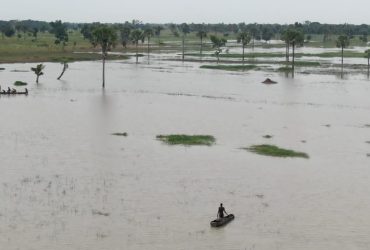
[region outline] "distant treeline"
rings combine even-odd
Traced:
[[[324,35],[324,39],[331,35],[345,35],[352,37],[356,35],[367,37],[370,32],[370,25],[364,24],[359,25],[347,24],[322,24],[318,22],[311,22],[307,21],[303,23],[287,24],[259,24],[255,23],[249,24],[242,23],[236,24],[226,24],[222,23],[216,24],[204,24],[188,23],[189,32],[197,32],[202,31],[220,33],[226,36],[243,31],[247,31],[255,37],[264,40],[270,40],[271,37],[278,37],[286,30],[290,28],[298,28],[302,30],[304,34],[316,35]],[[27,20],[17,21],[19,20],[13,20],[9,21],[0,21],[0,31],[2,35],[10,37],[16,34],[26,33],[30,34],[40,32],[50,32],[53,30],[51,23],[43,21]],[[144,23],[134,19],[132,22],[118,23],[113,23],[109,25],[115,26],[119,30],[125,27],[132,29],[144,29],[148,27],[159,30],[168,29],[174,29],[175,26],[179,26],[181,24],[154,24]],[[86,32],[88,28],[99,23],[90,24],[84,23],[69,23],[67,22],[62,24],[69,30],[82,30],[82,32]]]

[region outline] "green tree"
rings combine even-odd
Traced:
[[[370,49],[369,49],[365,51],[365,58],[367,58],[368,65],[368,69],[367,74],[369,78],[370,76]]]
[[[341,48],[341,68],[342,76],[343,78],[343,74],[344,58],[344,49],[348,47],[350,44],[350,40],[348,36],[346,35],[341,35],[337,38],[336,42],[336,46],[339,48]]]
[[[212,43],[212,47],[216,49],[216,51],[215,53],[217,57],[217,63],[219,63],[219,56],[222,51],[222,47],[226,45],[227,41],[225,38],[220,38],[216,36],[212,35],[211,34],[210,39]]]
[[[164,29],[163,26],[157,25],[159,26],[155,26],[154,29],[154,33],[157,38],[158,44],[159,46],[160,42],[160,39],[161,31]]]
[[[39,77],[42,75],[44,75],[43,71],[45,67],[46,66],[42,64],[38,64],[36,67],[32,67],[31,70],[32,71],[36,74],[36,82],[38,85],[39,81]]]
[[[127,44],[129,43],[130,39],[131,28],[128,24],[126,25],[127,24],[123,25],[124,26],[120,28],[120,41],[123,47],[123,48],[127,48]]]
[[[51,29],[51,33],[54,34],[55,38],[56,38],[55,43],[55,44],[59,45],[60,44],[62,45],[62,49],[64,52],[64,47],[66,46],[69,39],[69,37],[67,31],[67,26],[59,20],[50,23]]]
[[[138,56],[139,58],[138,49],[138,45],[140,40],[141,42],[144,38],[144,34],[143,31],[139,29],[136,29],[132,31],[131,36],[131,40],[134,45],[135,45],[136,49],[136,63],[138,63]]]
[[[154,33],[153,29],[151,27],[147,27],[143,32],[143,37],[147,39],[147,47],[148,61],[149,63],[150,53],[150,40],[152,36],[153,38]]]
[[[251,36],[248,32],[244,31],[244,32],[239,33],[237,37],[237,42],[242,44],[242,57],[243,65],[245,62],[245,47],[249,44],[251,40]]]
[[[200,40],[200,57],[202,61],[203,45],[203,40],[207,37],[207,33],[203,27],[202,28],[202,29],[197,32],[196,35]]]
[[[107,25],[99,25],[93,30],[92,35],[92,39],[91,41],[94,46],[99,46],[101,47],[102,55],[103,71],[102,69],[102,78],[103,84],[102,82],[102,87],[105,88],[105,62],[108,55],[108,51],[110,51],[115,44],[117,39],[117,34],[115,29],[114,28]]]

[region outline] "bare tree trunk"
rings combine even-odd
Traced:
[[[243,47],[242,58],[243,66],[245,63],[245,46],[243,42]]]
[[[36,82],[38,85],[39,81],[39,75],[37,75]]]
[[[185,35],[183,35],[182,42],[182,61],[184,61],[185,57]]]
[[[147,50],[148,56],[148,62],[149,64],[150,56],[150,38],[148,35],[148,46]]]
[[[286,61],[288,64],[289,60],[289,45],[286,41]]]
[[[292,77],[294,77],[295,65],[295,42],[293,42],[292,45]]]
[[[368,57],[368,69],[367,76],[369,79],[370,75],[370,57]]]
[[[67,68],[67,64],[65,62],[63,65],[63,69],[60,75],[57,79],[58,80],[62,79],[61,78],[64,74]]]
[[[102,80],[103,78],[102,88],[105,89],[105,68],[106,54],[107,53],[103,52],[103,58],[102,56],[103,65]]]
[[[138,42],[136,42],[136,64],[138,64]]]
[[[343,73],[344,67],[343,63],[344,65],[344,48],[342,45],[342,49],[341,56],[342,54],[341,63],[341,78],[343,78]]]
[[[200,59],[202,62],[202,58],[203,46],[203,39],[201,36],[200,40],[201,38],[200,51]]]

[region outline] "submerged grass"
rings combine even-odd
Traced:
[[[262,155],[277,157],[290,157],[309,158],[308,154],[302,152],[298,152],[293,150],[280,148],[274,145],[269,145],[266,144],[262,145],[254,145],[248,148],[243,148],[246,150]]]
[[[199,68],[206,69],[224,70],[229,71],[238,71],[249,70],[256,69],[257,67],[257,65],[203,65]]]
[[[122,136],[127,137],[128,135],[129,134],[125,132],[123,133],[112,133],[112,135],[117,136]]]
[[[156,138],[161,141],[167,144],[172,145],[183,145],[187,146],[200,145],[210,146],[214,144],[216,140],[213,136],[207,135],[183,135],[179,134],[181,135],[158,135]]]
[[[28,84],[25,82],[21,81],[18,81],[14,82],[14,85],[17,86],[25,86]]]

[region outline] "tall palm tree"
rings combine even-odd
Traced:
[[[239,33],[237,37],[237,42],[242,44],[242,56],[243,66],[245,62],[245,47],[250,43],[251,39],[251,35],[247,32],[244,31],[244,32]]]
[[[143,37],[147,39],[147,50],[148,58],[148,62],[149,64],[150,52],[150,40],[151,38],[154,34],[154,32],[152,28],[148,27],[144,30],[143,35]]]
[[[302,46],[304,42],[304,34],[301,30],[295,29],[291,31],[289,35],[290,43],[292,47],[292,73],[294,77],[295,63],[295,50],[296,46]]]
[[[344,48],[347,48],[349,46],[350,42],[350,40],[348,36],[346,35],[341,35],[337,38],[336,42],[336,46],[339,48],[341,48],[341,71],[342,77],[343,79],[343,75],[344,55]]]
[[[102,87],[105,88],[105,63],[108,53],[115,44],[117,40],[117,34],[115,29],[107,25],[100,25],[93,29],[91,43],[95,46],[100,46],[102,51],[102,59],[103,67],[102,78],[103,84],[102,82]]]
[[[368,68],[367,75],[369,79],[370,75],[370,49],[369,49],[365,51],[365,58],[367,58],[368,64]]]
[[[207,32],[203,29],[202,29],[200,30],[196,33],[196,35],[199,39],[200,37],[200,57],[202,61],[203,45],[203,39],[207,37]]]
[[[140,40],[141,42],[144,38],[144,33],[143,31],[139,29],[134,29],[136,30],[132,31],[131,36],[131,41],[132,41],[134,45],[135,43],[136,51],[136,63],[138,63],[138,45]]]
[[[184,23],[179,26],[179,29],[182,35],[182,58],[183,62],[185,58],[185,43],[186,35],[190,33],[190,28],[188,24]]]

